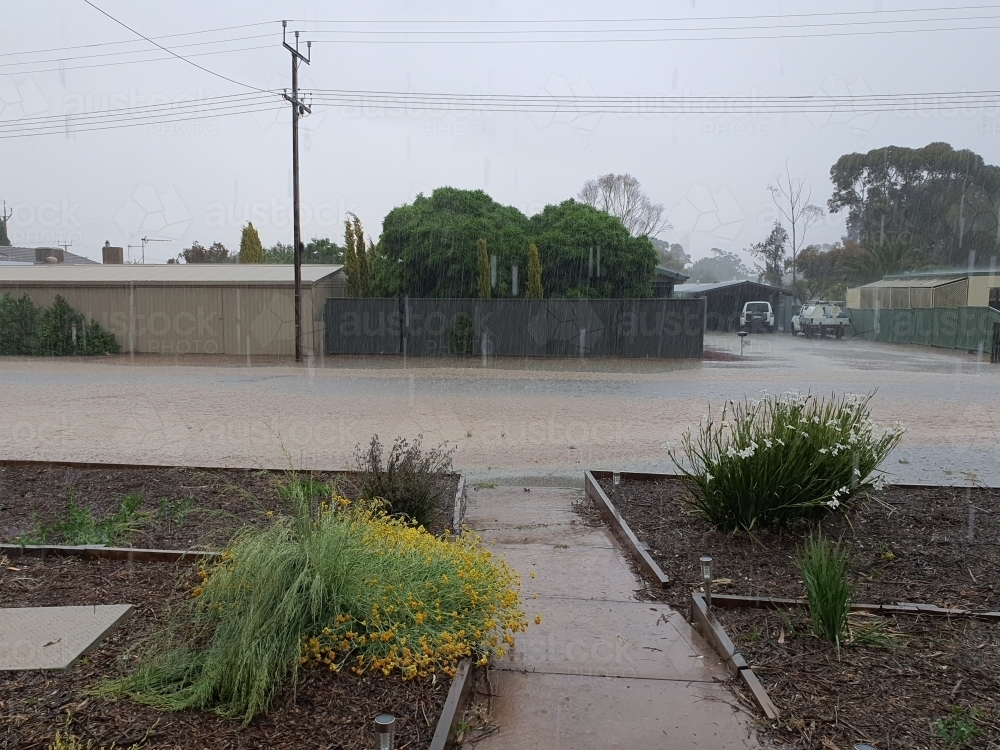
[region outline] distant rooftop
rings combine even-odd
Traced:
[[[886,280],[893,280],[917,278],[955,278],[987,276],[1000,276],[1000,268],[992,270],[990,269],[975,269],[971,270],[953,269],[946,269],[915,271],[888,275],[883,278]]]
[[[749,283],[769,290],[775,292],[788,294],[787,290],[774,286],[748,279],[738,279],[729,281],[715,282],[686,283],[675,285],[675,294],[679,296],[682,295],[693,295],[702,294],[731,286],[745,284]]]
[[[691,277],[680,272],[660,266],[657,266],[655,270],[656,275],[670,278],[677,282],[682,283],[686,281]]]
[[[38,261],[38,251],[51,249],[57,257],[61,255],[63,259],[61,263],[68,265],[100,265],[95,261],[76,254],[62,248],[34,248],[12,247],[0,247],[0,263],[15,262],[13,263],[44,264],[44,260]]]
[[[215,285],[248,284],[269,285],[294,283],[294,265],[274,264],[164,264],[160,265],[124,264],[59,264],[5,265],[0,262],[0,284],[120,284],[125,283],[210,286]],[[309,284],[315,283],[342,270],[343,265],[302,264],[302,282]]]

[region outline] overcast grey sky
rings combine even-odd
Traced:
[[[998,65],[1000,7],[970,2],[949,10],[941,3],[848,2],[484,2],[134,2],[94,0],[97,5],[143,34],[154,37],[265,22],[269,24],[159,40],[181,54],[238,50],[189,58],[208,69],[262,90],[289,86],[289,54],[280,47],[280,18],[302,19],[289,25],[314,41],[312,64],[301,71],[304,88],[473,94],[718,97],[721,110],[738,97],[988,91]],[[739,251],[765,236],[774,217],[767,186],[788,160],[793,175],[809,179],[815,202],[824,206],[830,192],[829,169],[840,155],[891,144],[917,147],[940,139],[1000,163],[1000,108],[978,107],[942,111],[858,113],[847,107],[813,114],[580,114],[568,105],[555,112],[438,112],[319,106],[302,124],[303,236],[341,238],[344,211],[356,211],[373,237],[387,211],[439,186],[479,189],[528,213],[575,195],[585,180],[610,171],[636,175],[654,201],[663,203],[674,228],[660,236],[681,243],[698,258],[714,246]],[[99,260],[101,244],[135,245],[143,235],[171,240],[147,246],[146,261],[162,262],[195,240],[238,248],[240,226],[250,217],[266,244],[292,241],[289,111],[279,110],[175,121],[155,117],[138,127],[87,132],[70,116],[56,135],[0,139],[0,198],[16,210],[9,226],[14,244],[33,246],[72,241],[74,251]],[[30,119],[253,92],[164,55],[80,0],[7,0],[3,6],[3,45],[0,51],[0,126],[28,126]],[[842,214],[814,227],[808,241],[835,242],[844,230]],[[911,8],[937,8],[937,13],[899,14]],[[578,23],[587,19],[623,19],[622,23]],[[415,29],[446,34],[413,36]],[[598,43],[594,36],[626,40]],[[137,57],[168,58],[135,63]]]

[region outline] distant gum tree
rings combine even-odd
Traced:
[[[633,237],[646,236],[654,237],[669,226],[662,218],[664,208],[662,204],[655,204],[641,188],[640,181],[630,174],[616,174],[610,173],[591,180],[586,181],[578,196],[581,202],[618,218]]]

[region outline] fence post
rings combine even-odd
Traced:
[[[1000,363],[1000,322],[993,322],[993,331],[991,355],[991,363]]]

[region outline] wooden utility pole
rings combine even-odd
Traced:
[[[307,43],[307,55],[302,55],[298,49],[299,31],[294,31],[295,47],[286,42],[287,21],[282,21],[283,31],[283,45],[292,55],[292,93],[284,92],[283,96],[292,106],[292,149],[293,171],[293,250],[295,287],[294,296],[295,331],[295,359],[298,363],[302,360],[301,341],[301,265],[302,249],[300,218],[299,152],[298,145],[298,120],[301,115],[311,113],[311,109],[298,99],[298,67],[300,62],[310,63],[311,53],[311,41]]]

